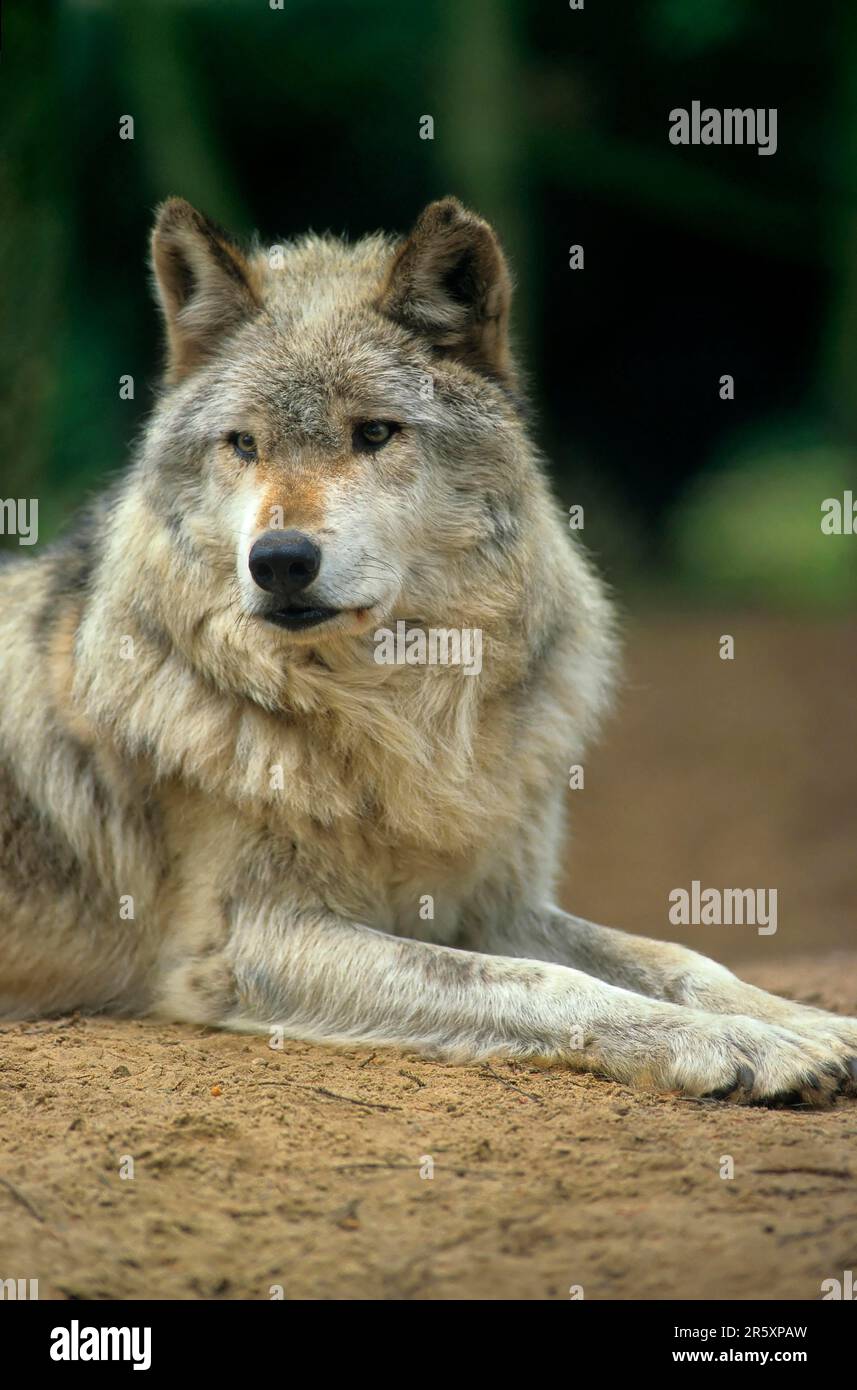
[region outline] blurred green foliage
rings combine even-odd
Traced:
[[[857,499],[855,457],[835,446],[784,440],[775,446],[747,447],[730,457],[723,468],[715,468],[699,477],[671,515],[671,529],[679,575],[692,591],[719,601],[751,601],[771,607],[845,609],[857,603],[857,566],[854,562],[854,534],[824,534],[821,505],[827,498],[843,499],[849,488]]]

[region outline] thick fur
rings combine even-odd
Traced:
[[[562,522],[524,423],[508,338],[510,277],[492,229],[451,198],[430,206],[404,241],[374,235],[353,245],[322,236],[246,253],[190,205],[174,198],[159,211],[151,257],[168,340],[164,385],[132,467],[59,544],[0,572],[0,782],[0,1013],[13,1019],[74,1009],[143,1013],[324,1041],[378,1042],[460,1058],[536,1055],[640,1085],[749,1100],[824,1100],[854,1083],[857,1023],[765,995],[687,949],[627,936],[571,918],[552,906],[567,766],[579,759],[608,702],[615,669],[614,625],[602,585]],[[311,535],[324,555],[311,596],[340,615],[298,634],[275,625],[247,565],[252,542],[272,526]],[[482,630],[484,658],[479,676],[451,665],[378,665],[373,633],[399,619],[424,628]],[[377,451],[356,446],[359,422],[382,419],[401,426]],[[254,436],[254,457],[240,456],[234,437]]]

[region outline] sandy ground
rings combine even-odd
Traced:
[[[564,1299],[579,1285],[587,1298],[819,1298],[821,1281],[857,1266],[857,1100],[824,1111],[767,1112],[635,1093],[592,1077],[503,1063],[465,1069],[370,1049],[338,1050],[225,1035],[202,1029],[100,1019],[67,1019],[0,1029],[0,1278],[38,1278],[41,1298],[269,1298],[279,1285],[285,1298],[410,1299]],[[607,740],[586,769],[586,791],[574,793],[573,890],[565,888],[566,905],[616,924],[688,941],[732,964],[763,986],[857,1015],[854,864],[857,746],[854,736],[855,628],[696,617],[638,624],[632,632],[627,693]],[[695,877],[718,886],[777,886],[780,923],[776,935],[761,938],[750,928],[668,928],[666,894]],[[722,664],[715,653],[721,632],[736,633],[736,662]],[[734,1159],[734,1178],[721,1177],[725,1155]]]

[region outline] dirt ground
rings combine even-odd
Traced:
[[[857,1100],[824,1112],[748,1110],[643,1094],[591,1077],[513,1064],[461,1068],[370,1049],[339,1050],[218,1034],[210,1030],[103,1019],[69,1019],[0,1028],[0,1278],[38,1278],[40,1298],[272,1298],[368,1299],[567,1299],[574,1285],[588,1298],[819,1298],[821,1281],[857,1267]],[[815,625],[696,615],[647,620],[631,627],[626,695],[603,744],[586,768],[586,790],[572,794],[575,828],[564,902],[597,919],[686,941],[743,970],[755,983],[857,1015],[857,941],[854,934],[857,765],[854,706],[857,629],[854,624]],[[715,886],[778,887],[779,931],[762,938],[750,927],[669,928],[666,894],[695,878]],[[736,636],[736,661],[721,662],[716,652],[723,632]],[[734,1178],[721,1177],[726,1155],[734,1160]]]

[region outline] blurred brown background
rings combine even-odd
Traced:
[[[784,955],[822,956],[833,948],[855,948],[857,918],[855,691],[857,687],[857,620],[811,620],[738,611],[706,610],[627,616],[626,678],[616,713],[585,767],[585,790],[569,792],[571,836],[567,852],[563,902],[572,911],[604,923],[683,942],[731,965],[752,957],[768,963]],[[671,926],[668,916],[670,891],[690,887],[694,878],[705,888],[777,888],[777,933],[760,936],[753,925]],[[735,637],[735,660],[720,660],[720,636]]]

